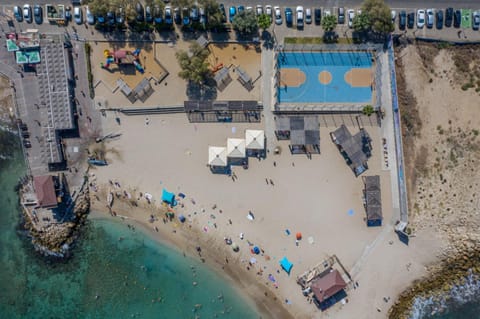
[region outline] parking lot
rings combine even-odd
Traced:
[[[457,9],[461,12],[462,20],[458,27],[449,27],[445,25],[447,2],[438,0],[436,4],[440,3],[445,4],[445,8],[431,8],[433,15],[433,24],[431,28],[426,24],[422,27],[418,27],[418,10],[424,10],[426,16],[430,9],[424,8],[410,8],[394,7],[402,2],[388,1],[392,3],[392,9],[395,13],[394,24],[396,29],[394,33],[403,33],[410,37],[438,39],[452,41],[480,41],[480,32],[472,28],[473,13],[480,12],[480,3],[475,7],[475,2],[466,1],[461,3],[464,7],[459,7],[455,1],[454,13]],[[320,37],[324,34],[321,25],[315,19],[315,9],[320,9],[322,19],[327,14],[338,16],[339,6],[321,6],[315,7],[315,1],[307,1],[302,5],[304,13],[310,8],[312,17],[311,22],[305,20],[303,28],[298,29],[296,25],[296,11],[298,4],[279,0],[279,9],[281,13],[281,24],[272,23],[270,28],[279,42],[285,37]],[[13,25],[17,31],[22,31],[28,28],[35,28],[47,33],[63,31],[63,27],[45,21],[41,24],[35,23],[35,18],[30,24],[24,20],[20,23],[14,18],[13,5],[1,5],[0,10],[4,15],[1,21],[11,16]],[[107,39],[112,39],[113,32],[101,32],[97,31],[86,23],[79,25],[70,20],[65,26],[67,31],[80,39],[101,41]],[[358,14],[360,3],[356,5],[345,0],[344,13],[344,22],[338,24],[335,31],[341,37],[351,37],[352,30],[349,26],[349,16]],[[266,1],[240,3],[236,2],[234,6],[237,13],[240,6],[245,10],[250,9],[256,11],[258,2],[265,13]],[[160,40],[174,39],[174,32],[167,32],[160,34],[154,32],[145,39]],[[290,8],[293,13],[292,27],[287,27],[285,20],[285,8]],[[224,4],[228,22],[230,8],[234,5],[227,0]],[[437,26],[438,14],[441,10],[444,22],[441,29]],[[129,39],[132,32],[128,31],[115,37],[119,39]],[[176,32],[180,31],[181,25],[172,24]],[[1,27],[4,31],[9,29],[4,20]],[[413,25],[407,24],[409,16],[413,18]],[[400,19],[405,19],[405,28],[400,25]],[[274,3],[271,3],[272,13],[275,14]],[[85,7],[83,7],[83,22],[85,22]],[[327,5],[334,2],[326,1]],[[427,0],[426,4],[433,4]],[[406,17],[401,17],[404,12]],[[235,36],[231,33],[230,37]],[[31,7],[33,11],[33,3]]]

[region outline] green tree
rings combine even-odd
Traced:
[[[353,28],[356,32],[364,32],[370,30],[371,26],[370,17],[366,12],[362,12],[354,17],[352,24]]]
[[[235,16],[232,23],[233,27],[241,33],[246,34],[250,34],[256,32],[258,29],[258,24],[256,16],[254,12],[252,11],[246,11],[246,10],[236,15]]]
[[[272,18],[270,15],[264,14],[262,14],[258,16],[258,26],[262,29],[264,30],[268,28],[272,23]]]
[[[207,62],[207,58],[209,54],[208,50],[203,48],[197,43],[191,43],[189,52],[181,50],[176,53],[176,57],[181,69],[178,75],[183,79],[194,83],[200,86],[204,86],[209,78],[211,78],[212,74],[209,63]]]
[[[369,17],[371,25],[371,29],[375,32],[382,33],[389,33],[394,31],[394,27],[391,16],[391,10],[389,6],[382,0],[365,0],[362,6],[362,12],[365,12]]]
[[[220,12],[219,4],[215,1],[217,0],[199,0],[198,2],[200,6],[204,8],[205,12],[208,17],[208,26],[212,28],[219,27],[223,24],[222,21],[223,16],[221,10]]]
[[[337,20],[336,16],[332,15],[328,15],[330,16],[325,16],[322,20],[321,25],[322,23],[322,28],[323,28],[325,32],[330,32],[334,30],[336,28],[337,24]]]
[[[362,110],[362,113],[365,115],[370,116],[374,113],[374,109],[372,105],[365,105]]]

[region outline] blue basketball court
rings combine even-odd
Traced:
[[[372,62],[372,54],[368,52],[355,51],[353,52],[290,52],[280,53],[278,57],[278,63],[280,74],[280,80],[278,84],[278,99],[280,103],[363,103],[368,104],[372,103],[373,77]]]

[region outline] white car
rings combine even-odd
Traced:
[[[88,6],[86,6],[86,19],[87,23],[91,25],[95,24],[95,18],[91,11],[90,10]]]
[[[351,28],[353,27],[353,20],[355,16],[355,11],[353,9],[349,9],[347,12],[348,22],[348,27]]]
[[[417,12],[417,28],[419,28],[420,29],[424,27],[425,23],[425,10],[421,9],[420,8]]]
[[[325,16],[330,16],[331,15],[331,11],[329,9],[325,9],[324,12],[324,16],[327,17]]]
[[[74,14],[73,14],[75,22],[80,25],[83,22],[82,11],[81,7],[74,7]]]
[[[311,24],[312,22],[312,13],[311,8],[306,8],[305,11],[305,23],[307,24]]]
[[[265,14],[271,17],[272,15],[272,6],[270,5],[266,5],[265,8]]]
[[[32,23],[32,13],[31,8],[29,4],[25,4],[23,7],[23,16],[25,20],[25,22],[30,23]]]
[[[392,22],[393,23],[395,22],[397,13],[396,12],[395,10],[391,10],[391,14]]]
[[[297,24],[297,28],[303,28],[304,26],[304,10],[302,6],[297,6],[296,11]]]
[[[432,9],[427,9],[426,14],[427,15],[426,20],[427,28],[433,28],[434,22],[434,10]]]
[[[244,9],[248,12],[252,12],[253,11],[253,7],[249,6],[248,6]]]
[[[274,8],[275,22],[277,25],[281,25],[282,23],[282,18],[281,11],[280,7],[276,6]]]
[[[263,7],[261,5],[257,5],[256,8],[256,13],[258,16],[262,14],[263,14]]]

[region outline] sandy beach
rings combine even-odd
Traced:
[[[400,243],[394,234],[391,207],[390,173],[381,169],[380,128],[366,127],[373,140],[373,156],[369,161],[368,175],[379,174],[381,179],[384,225],[379,228],[367,228],[364,221],[365,214],[361,197],[363,185],[361,178],[355,178],[327,134],[335,127],[321,127],[321,155],[311,157],[289,155],[287,143],[274,141],[284,150],[280,156],[269,153],[266,160],[250,159],[248,171],[240,167],[234,167],[235,178],[212,174],[206,165],[208,145],[225,146],[228,137],[243,137],[245,129],[264,128],[262,123],[189,124],[184,114],[163,116],[137,117],[121,117],[121,125],[117,124],[111,112],[103,120],[103,131],[122,133],[121,138],[106,143],[108,166],[90,169],[97,193],[92,191],[94,210],[107,213],[107,191],[119,192],[120,198],[115,198],[112,209],[119,216],[127,216],[126,222],[140,223],[155,236],[170,243],[187,254],[196,255],[233,280],[267,317],[280,318],[314,318],[325,316],[332,318],[384,318],[395,297],[415,279],[426,273],[426,265],[432,262],[441,244],[433,233],[421,232],[408,248]],[[339,303],[323,313],[302,294],[296,277],[333,254],[337,256],[358,284],[358,289],[347,289],[348,303]],[[176,215],[183,214],[187,220],[183,225],[176,217],[170,222],[163,223],[164,213],[160,199],[163,187],[176,194],[181,192],[186,195],[173,210]],[[279,260],[286,255],[294,265],[290,275],[280,269]],[[234,253],[224,240],[226,236],[240,245],[240,253]],[[137,200],[138,209],[134,209],[123,197],[124,191]],[[296,245],[294,235],[287,235],[287,229],[293,234],[301,232],[304,238]],[[262,254],[254,255],[250,252],[252,245],[260,246]],[[269,274],[275,276],[276,289],[268,279]],[[149,205],[144,193],[151,194],[153,199]],[[255,218],[252,222],[246,217],[251,210]],[[149,223],[150,215],[154,215],[156,221]],[[197,253],[196,246],[201,246],[201,256]],[[306,241],[310,236],[313,240],[312,245]],[[252,256],[257,261],[249,266]],[[387,303],[383,297],[391,297]]]

